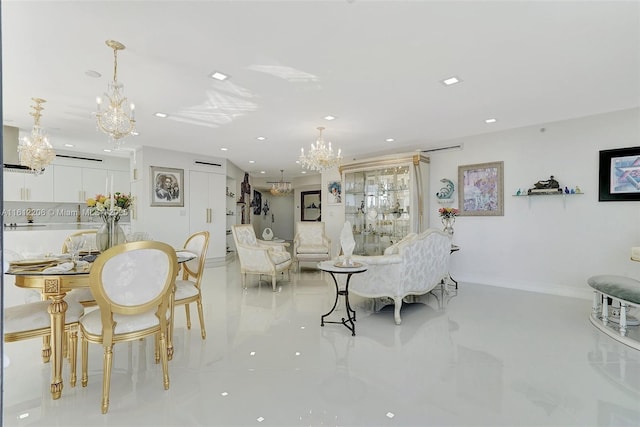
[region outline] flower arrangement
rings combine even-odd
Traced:
[[[438,211],[441,217],[446,218],[451,218],[456,216],[459,214],[459,210],[456,208],[443,207],[438,210]]]
[[[118,192],[114,192],[113,197],[98,194],[93,198],[87,199],[86,203],[89,208],[92,215],[98,215],[105,221],[110,217],[114,217],[115,221],[119,221],[121,215],[126,215],[132,203],[132,199],[131,195]]]

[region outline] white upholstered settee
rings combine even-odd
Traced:
[[[373,256],[353,256],[353,261],[366,263],[369,269],[361,274],[356,274],[351,277],[349,288],[349,292],[365,297],[373,298],[388,297],[394,300],[395,307],[394,316],[396,324],[401,324],[400,310],[402,306],[403,298],[410,295],[421,295],[429,292],[448,277],[451,245],[451,239],[449,235],[439,230],[429,229],[419,234],[410,234],[399,242],[387,248],[383,255]]]

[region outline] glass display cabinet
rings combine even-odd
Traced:
[[[345,211],[345,221],[350,221],[356,243],[354,254],[363,255],[379,255],[389,246],[397,242],[410,233],[424,231],[428,226],[428,215],[426,215],[428,199],[423,193],[428,187],[428,167],[429,159],[419,154],[410,158],[380,160],[348,165],[341,167],[343,178],[343,196]]]

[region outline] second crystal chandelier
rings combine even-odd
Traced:
[[[124,88],[123,84],[118,82],[117,77],[117,52],[126,48],[121,42],[107,39],[106,43],[114,52],[114,66],[113,81],[108,84],[107,92],[103,95],[108,101],[106,106],[102,109],[102,99],[98,96],[97,101],[96,121],[98,129],[109,136],[109,141],[119,146],[122,139],[135,131],[135,119],[134,104],[129,104],[124,92]]]

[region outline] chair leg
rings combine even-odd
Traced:
[[[246,282],[246,273],[242,272],[244,273],[241,273],[241,282],[243,289],[247,289]]]
[[[43,340],[42,355],[43,363],[48,363],[50,360],[51,352],[50,339],[50,335],[45,335],[47,336],[43,336]]]
[[[272,286],[274,293],[276,290],[276,274],[273,274],[272,277]]]
[[[82,362],[82,366],[81,383],[82,387],[86,387],[88,383],[88,341],[83,337],[81,337],[81,344]]]
[[[75,330],[69,333],[69,345],[68,343],[69,348],[71,369],[70,382],[71,387],[75,387],[77,380],[77,331]]]
[[[190,311],[189,304],[185,304],[186,317],[187,323],[187,329],[190,330],[191,328]]]
[[[203,340],[206,339],[206,333],[204,319],[202,301],[198,299],[197,304],[198,314],[200,323],[201,331],[201,336]]]
[[[113,345],[109,345],[104,347],[103,374],[103,387],[102,408],[102,413],[106,414],[108,410],[109,404],[110,383],[111,377],[112,361],[113,355],[112,351],[113,349]]]
[[[160,361],[161,353],[160,345],[157,333],[154,337],[154,356],[155,362],[157,365]],[[165,346],[165,350],[167,350],[166,348]]]
[[[167,348],[167,344],[164,333],[160,332],[159,335],[159,339],[161,358],[162,360],[163,378],[164,389],[167,390],[169,389],[170,383],[168,371],[168,361]],[[158,335],[156,335],[156,340],[158,337]]]

